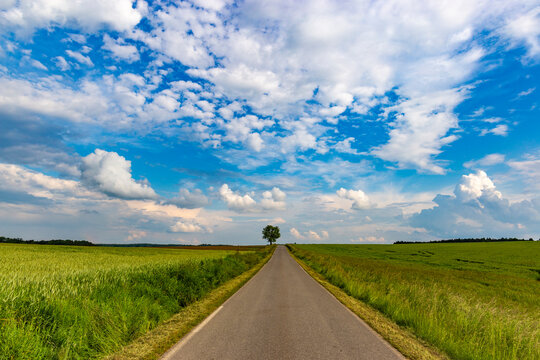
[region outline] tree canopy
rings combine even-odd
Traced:
[[[276,242],[276,241],[280,236],[280,230],[278,226],[267,225],[262,231],[263,240],[264,239],[268,241],[270,245]]]

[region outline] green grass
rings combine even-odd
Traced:
[[[156,327],[155,329],[146,333],[117,352],[106,357],[107,360],[152,360],[157,359],[173,346],[185,335],[204,320],[209,315],[213,312],[257,273],[273,255],[276,245],[272,245],[266,252],[266,257],[255,266],[236,277],[226,282],[210,292],[203,298],[183,308],[169,319]]]
[[[315,271],[350,295],[374,308],[399,325],[454,359],[540,359],[540,242],[504,242],[498,243],[375,245],[291,245],[290,250]]]
[[[239,253],[219,250],[190,250],[147,248],[118,248],[0,244],[0,359],[83,359],[100,358],[117,350],[158,325],[188,305],[202,298],[213,289],[258,264],[267,251],[255,251]]]

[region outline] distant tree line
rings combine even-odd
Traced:
[[[65,245],[88,246],[96,246],[93,243],[85,240],[76,240],[64,239],[42,240],[24,240],[21,238],[11,238],[0,236],[0,243],[28,244],[51,245]]]
[[[412,244],[435,243],[462,243],[483,242],[498,242],[521,241],[535,241],[531,238],[527,240],[526,239],[510,238],[497,238],[499,239],[491,238],[458,238],[456,239],[440,240],[426,241],[428,242],[418,241],[397,241],[393,244]]]

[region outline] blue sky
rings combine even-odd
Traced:
[[[248,244],[261,242],[260,231],[267,224],[280,225],[284,242],[389,243],[398,240],[426,240],[460,237],[540,237],[540,88],[540,1],[429,1],[421,4],[411,1],[182,1],[88,1],[0,0],[0,231],[2,235],[38,239],[61,238],[85,239],[101,243],[148,242],[189,244],[208,243]]]

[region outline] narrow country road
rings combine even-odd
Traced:
[[[186,336],[163,356],[164,360],[180,359],[184,360],[225,359],[355,359],[377,360],[404,359],[399,353],[377,335],[364,323],[307,274],[289,254],[285,246],[278,246],[272,258],[251,280],[199,326]]]

